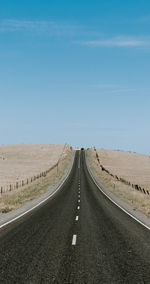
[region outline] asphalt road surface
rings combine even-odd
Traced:
[[[61,189],[49,200],[43,205],[17,221],[7,226],[0,230],[0,284],[7,283],[66,283],[88,284],[105,283],[150,283],[150,232],[127,215],[104,196],[93,182],[87,170],[85,160],[84,151],[77,151],[74,164],[71,173],[69,177]]]

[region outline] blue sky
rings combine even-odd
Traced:
[[[129,150],[144,153],[150,153],[150,133],[149,129],[150,121],[150,32],[150,1],[142,0],[129,1],[113,0],[72,1],[62,0],[31,0],[2,0],[0,4],[0,128],[0,144],[27,143],[68,143],[74,146],[81,146],[88,147],[93,146],[114,149]]]

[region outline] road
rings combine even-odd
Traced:
[[[77,151],[73,167],[69,177],[60,190],[49,200],[43,205],[26,215],[22,218],[0,230],[0,283],[36,283],[66,283],[88,284],[111,283],[150,283],[150,232],[122,211],[103,195],[93,182],[86,167],[84,151]]]

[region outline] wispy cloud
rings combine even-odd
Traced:
[[[121,88],[122,86],[115,84],[117,85],[113,84],[108,84],[110,83],[105,84],[99,83],[101,84],[93,84],[88,86],[88,87],[102,89],[115,89],[113,88],[117,89],[115,88]]]
[[[108,82],[108,83],[89,84],[69,84],[71,83],[61,84],[57,83],[56,85],[51,85],[51,87],[63,88],[67,89],[74,88],[72,89],[93,90],[93,91],[95,90],[99,92],[99,96],[100,94],[102,95],[111,94],[109,95],[117,94],[134,93],[137,89],[133,87],[122,85],[116,84],[112,84]]]
[[[59,35],[57,36],[64,35],[70,35],[78,32],[78,29],[79,31],[81,27],[77,25],[69,25],[65,24],[57,23],[53,21],[36,21],[22,20],[18,20],[8,19],[6,20],[1,20],[0,23],[0,32],[9,32],[26,31],[30,32],[34,31],[35,32],[46,32],[52,35]]]
[[[121,37],[116,37],[104,39],[97,40],[85,41],[80,42],[81,45],[95,47],[142,47],[150,45],[150,38],[142,39],[143,38],[129,37],[119,36]]]
[[[136,91],[136,89],[134,88],[122,88],[118,89],[115,89],[110,92],[115,94],[119,93],[118,94],[128,93],[132,93]]]
[[[126,86],[123,86],[115,84],[96,84],[94,85],[90,85],[87,87],[99,89],[105,91],[105,92],[114,93],[125,93],[137,91],[136,90],[135,88],[130,88]]]
[[[138,22],[150,22],[150,15],[149,15],[142,17],[138,19]]]
[[[9,32],[21,32],[23,31],[28,33],[33,32],[39,34],[46,34],[50,36],[60,37],[67,36],[77,38],[82,38],[82,40],[74,41],[75,44],[79,44],[83,46],[94,47],[120,47],[150,47],[150,37],[123,36],[107,37],[102,33],[91,30],[86,26],[83,26],[75,24],[68,24],[61,22],[49,21],[31,20],[33,21],[27,20],[3,19],[5,20],[0,20],[0,33]],[[90,37],[94,37],[98,39],[92,40],[86,40]],[[148,16],[146,20],[150,19]]]

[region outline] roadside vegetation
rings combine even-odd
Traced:
[[[59,162],[58,168],[57,166],[49,172],[46,176],[47,177],[42,177],[41,179],[34,181],[31,185],[16,189],[10,192],[3,193],[0,197],[0,212],[2,213],[6,213],[8,212],[19,208],[26,202],[34,199],[47,191],[49,186],[51,186],[57,184],[64,174],[65,171],[68,167],[71,162],[72,157],[73,153],[72,151],[68,150],[66,154]]]
[[[150,196],[144,194],[134,189],[130,186],[125,184],[120,181],[118,181],[107,173],[101,169],[101,168],[96,158],[95,152],[92,148],[87,150],[87,158],[88,164],[91,170],[101,182],[105,186],[114,194],[119,197],[124,201],[128,203],[133,206],[134,210],[139,210],[149,217],[150,217]]]

